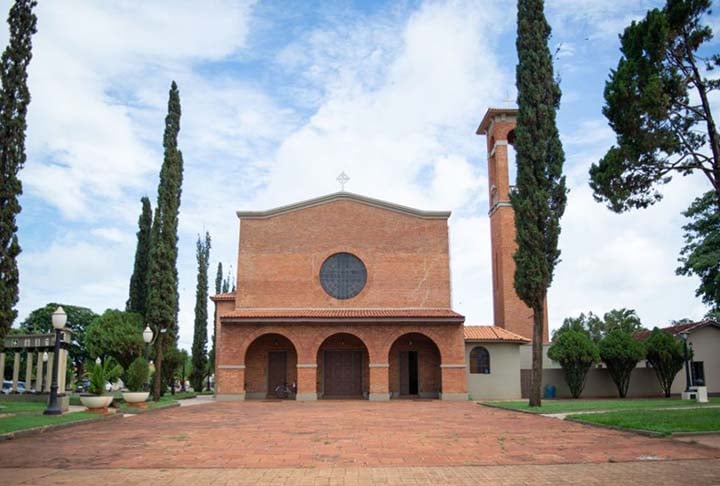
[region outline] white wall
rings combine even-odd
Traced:
[[[521,398],[520,381],[520,360],[519,349],[520,345],[508,343],[493,343],[465,342],[465,348],[466,370],[468,386],[468,396],[474,400],[496,400],[517,399]],[[490,356],[490,374],[470,374],[469,359],[471,350],[477,346],[482,346],[486,348]]]

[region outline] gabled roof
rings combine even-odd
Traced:
[[[689,334],[699,329],[711,326],[713,327],[720,328],[720,324],[716,321],[712,319],[707,319],[697,322],[680,324],[663,328],[660,329],[675,336],[679,336],[681,333],[685,332]],[[644,331],[639,331],[634,335],[637,339],[644,340],[651,334],[651,330],[642,330]]]
[[[470,342],[495,342],[518,343],[524,344],[531,342],[531,340],[500,327],[494,326],[464,326],[464,340]]]
[[[444,321],[460,323],[464,322],[465,317],[447,308],[240,308],[221,316],[222,321],[263,321],[272,320],[295,321],[322,320],[391,320],[395,321],[412,320],[433,321],[431,322]]]
[[[323,196],[263,211],[237,211],[236,214],[241,219],[264,219],[283,214],[336,201],[351,201],[375,207],[392,211],[425,219],[447,219],[451,216],[451,211],[427,211],[421,210],[344,191],[341,191]]]

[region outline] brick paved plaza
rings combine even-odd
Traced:
[[[77,481],[94,474],[106,483],[122,477],[131,482],[141,476],[189,484],[194,481],[253,483],[264,481],[314,484],[380,482],[401,484],[446,480],[459,483],[473,479],[514,478],[516,483],[531,477],[578,479],[584,476],[595,481],[602,479],[649,481],[655,475],[667,482],[680,481],[689,468],[697,471],[696,484],[720,482],[720,449],[667,439],[652,438],[580,425],[550,418],[484,407],[471,402],[415,401],[370,402],[362,401],[281,402],[258,401],[212,404],[195,407],[185,407],[72,428],[0,443],[0,475],[10,482],[44,483]],[[234,472],[218,468],[250,468]],[[54,469],[63,469],[62,474],[52,474]]]

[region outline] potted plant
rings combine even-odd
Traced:
[[[123,371],[122,367],[109,358],[103,363],[98,356],[94,364],[88,366],[87,376],[89,380],[88,391],[91,395],[87,396],[81,396],[79,401],[92,412],[106,412],[113,399],[113,395],[104,395],[106,390],[106,383],[119,377]]]
[[[124,400],[128,405],[138,407],[143,407],[149,395],[149,391],[143,391],[148,381],[149,373],[149,367],[147,362],[143,357],[138,357],[130,365],[127,372],[127,384],[128,392],[123,392],[122,395]]]

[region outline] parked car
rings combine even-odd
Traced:
[[[10,394],[12,391],[12,380],[3,380],[2,393],[6,395]],[[25,381],[18,381],[17,392],[21,394],[26,392]]]
[[[90,383],[88,378],[84,378],[80,380],[79,380],[76,385],[76,392],[81,393],[87,392]]]

